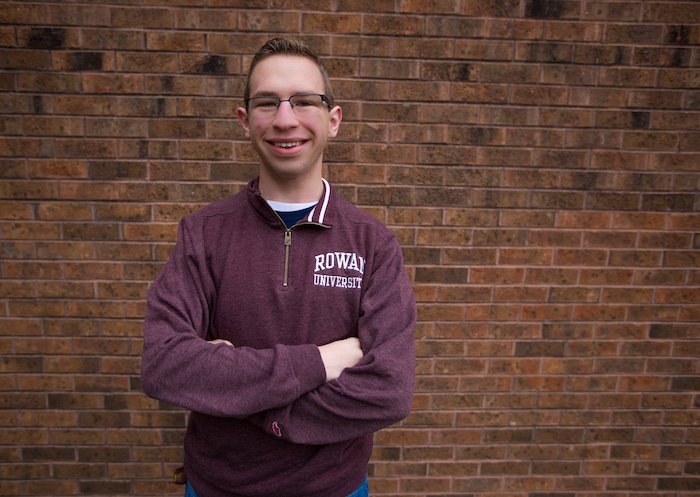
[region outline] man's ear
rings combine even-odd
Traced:
[[[342,118],[342,109],[340,106],[336,106],[330,110],[329,123],[329,132],[328,134],[329,138],[333,138],[337,135]]]
[[[244,107],[238,107],[237,112],[237,116],[245,132],[245,136],[250,139],[250,128],[248,116],[247,111]]]

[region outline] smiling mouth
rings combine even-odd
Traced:
[[[296,141],[292,142],[271,142],[274,146],[282,148],[286,148],[288,149],[293,148],[299,146],[304,142],[302,141]]]

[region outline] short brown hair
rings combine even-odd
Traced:
[[[328,100],[329,107],[334,107],[334,94],[328,74],[320,58],[307,44],[300,40],[284,38],[274,38],[267,41],[258,51],[254,56],[251,62],[249,69],[244,92],[244,100],[247,101],[250,97],[250,80],[254,69],[258,63],[268,57],[276,55],[288,55],[305,57],[313,61],[317,66],[322,76],[324,84],[324,92]]]

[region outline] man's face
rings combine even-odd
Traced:
[[[261,175],[278,182],[319,178],[321,174],[323,152],[329,139],[336,136],[342,116],[340,106],[330,109],[325,105],[315,108],[292,107],[290,102],[282,101],[277,110],[266,108],[257,108],[252,104],[247,108],[238,108],[238,117],[261,160]],[[316,64],[310,59],[300,56],[274,55],[266,58],[257,64],[250,77],[250,97],[276,96],[283,100],[299,94],[324,94],[323,78]]]

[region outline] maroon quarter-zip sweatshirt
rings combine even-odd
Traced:
[[[243,191],[181,220],[177,243],[167,264],[149,290],[141,371],[143,389],[149,396],[192,410],[185,439],[185,470],[190,483],[204,497],[345,497],[362,483],[372,450],[372,433],[406,417],[410,411],[415,367],[414,329],[416,316],[415,303],[397,240],[385,226],[341,197],[324,179],[324,194],[308,216],[288,230],[262,197],[256,179]],[[338,379],[327,383],[318,346],[349,337],[359,337],[364,356],[358,364],[345,370]],[[209,343],[216,339],[229,340],[235,347]]]

